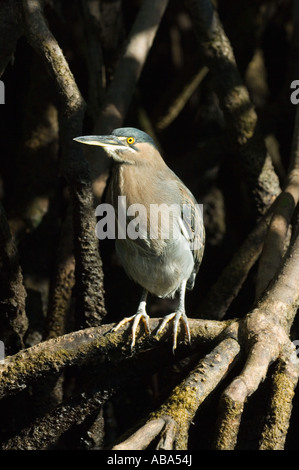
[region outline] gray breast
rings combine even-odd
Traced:
[[[156,252],[148,246],[129,239],[119,240],[116,241],[116,250],[122,264],[129,277],[153,294],[159,297],[169,297],[173,296],[184,280],[188,280],[193,270],[194,262],[190,247],[188,242],[181,233],[176,239],[168,240],[162,252]]]

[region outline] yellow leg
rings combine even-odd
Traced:
[[[178,326],[180,321],[182,321],[188,338],[189,343],[191,342],[191,338],[189,326],[188,319],[185,312],[185,307],[184,303],[186,286],[185,280],[180,287],[180,297],[178,310],[164,317],[163,321],[156,334],[157,338],[159,336],[167,324],[169,322],[174,319],[173,334],[173,353],[177,346],[177,342]]]
[[[120,321],[112,330],[112,331],[116,331],[122,326],[129,322],[133,321],[132,330],[132,336],[131,349],[133,349],[135,345],[136,341],[136,331],[139,324],[140,320],[142,320],[147,334],[150,334],[149,317],[146,312],[146,305],[147,291],[144,290],[138,307],[137,313],[133,316],[127,317]]]

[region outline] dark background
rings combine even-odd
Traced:
[[[233,155],[221,109],[213,89],[213,80],[209,72],[188,100],[179,115],[164,129],[158,127],[169,106],[203,65],[189,14],[182,1],[172,0],[163,19],[134,94],[124,125],[143,128],[155,138],[167,163],[185,183],[204,206],[206,234],[206,250],[194,290],[186,295],[187,314],[191,317],[200,317],[199,303],[254,224],[255,219],[250,212],[240,169]],[[55,267],[55,254],[69,199],[67,185],[59,171],[59,130],[56,123],[59,104],[53,83],[40,59],[23,37],[18,41],[14,56],[2,77],[5,84],[5,105],[0,106],[1,155],[0,160],[0,197],[18,247],[27,295],[27,312],[30,322],[24,345],[30,346],[43,338],[49,291]],[[292,1],[218,0],[218,11],[226,33],[231,42],[240,73],[249,91],[278,176],[282,182],[289,164],[295,108],[290,101],[290,81],[297,79],[292,36]],[[53,0],[46,5],[46,15],[50,28],[63,51],[82,94],[88,104],[83,132],[90,135],[94,120],[88,73],[84,24],[81,1]],[[171,365],[159,375],[159,371],[142,379],[137,376],[123,392],[109,402],[104,411],[107,420],[105,446],[111,442],[148,410],[154,408],[169,391],[171,384],[179,380],[180,372]],[[141,289],[129,280],[115,258],[112,241],[104,241],[100,247],[104,267],[107,316],[107,323],[135,313]],[[102,45],[106,83],[111,82],[115,65],[140,5],[138,0],[123,1],[113,41]],[[240,434],[240,448],[257,448],[256,429],[261,426],[263,410],[268,398],[269,388],[266,381],[248,404]],[[190,436],[190,448],[204,449],[209,448],[217,411],[213,404],[223,388],[223,384],[200,410]],[[240,293],[228,311],[228,317],[240,317],[249,311],[253,303],[256,268],[253,268]],[[159,317],[172,310],[173,301],[150,298],[148,314]],[[73,431],[57,444],[57,448],[80,448],[80,438]],[[296,431],[292,426],[298,417],[298,403],[296,399],[287,448],[298,449]],[[35,152],[35,137],[42,133],[44,145]],[[10,414],[6,414],[2,431],[5,437]],[[72,329],[72,315],[67,331]]]

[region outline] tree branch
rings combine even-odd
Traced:
[[[284,253],[285,254],[287,243],[287,237],[292,217],[299,200],[299,111],[297,107],[294,130],[290,168],[285,183],[284,191],[278,196],[274,211],[268,231],[261,257],[259,263],[256,285],[256,298],[258,298],[267,287],[273,277],[277,272],[281,264]]]
[[[179,114],[186,104],[199,85],[203,80],[206,76],[209,71],[207,67],[201,67],[200,69],[185,86],[179,95],[174,99],[172,104],[168,108],[164,114],[158,118],[155,127],[160,131],[161,131],[168,127]]]
[[[261,254],[268,227],[271,219],[272,209],[271,207],[268,212],[262,217],[233,256],[231,260],[223,270],[221,274],[215,283],[210,289],[208,293],[198,308],[198,315],[202,318],[211,318],[221,320],[225,315],[229,307],[238,294],[251,269]]]
[[[292,403],[295,393],[295,389],[297,385],[299,376],[299,365],[298,358],[294,363],[288,357],[286,361],[279,360],[274,374],[271,381],[272,387],[272,394],[269,405],[269,409],[266,418],[259,445],[259,450],[284,450],[285,442],[290,422],[292,407]]]
[[[3,207],[0,202],[0,313],[1,339],[4,343],[6,348],[5,354],[13,354],[23,347],[23,337],[28,327],[28,321],[25,310],[26,292],[23,283],[23,278],[21,268],[19,264],[18,252],[13,239],[11,235],[10,230]]]
[[[110,334],[113,324],[107,324],[100,327],[87,328],[45,341],[20,352],[13,356],[6,357],[4,364],[0,364],[0,397],[20,391],[37,379],[50,374],[55,374],[72,365],[79,365],[88,360],[102,356],[111,362],[113,356],[117,360],[123,360],[123,344],[128,344],[127,330],[132,328],[128,326]],[[204,342],[209,342],[216,338],[231,322],[219,322],[204,320],[195,320],[189,319],[192,342],[191,347],[195,349]],[[144,348],[149,348],[149,342],[156,346],[162,341],[172,342],[172,332],[162,335],[158,342],[145,335],[141,336],[138,342],[138,353]],[[155,331],[158,327],[160,319],[150,319],[151,331]]]
[[[221,412],[216,439],[216,449],[230,449],[234,448],[245,402],[249,396],[253,394],[266,376],[270,364],[275,361],[286,350],[290,350],[289,332],[299,305],[299,239],[298,231],[294,244],[289,248],[288,255],[278,277],[266,292],[254,310],[247,315],[241,322],[241,336],[249,351],[247,361],[240,375],[235,378],[223,393],[221,399]]]
[[[1,77],[12,58],[16,47],[17,42],[19,38],[23,33],[21,21],[20,9],[17,1],[13,0],[7,2],[1,2],[0,7],[0,77]]]
[[[99,391],[95,393],[85,393],[79,394],[71,398],[65,403],[58,406],[52,411],[41,418],[37,419],[29,426],[21,431],[18,435],[11,438],[1,445],[1,450],[47,450],[49,446],[57,441],[61,435],[75,425],[79,425],[89,416],[107,401],[109,394],[104,391]]]
[[[144,0],[142,3],[129,35],[123,52],[115,67],[114,73],[114,77],[109,86],[98,118],[93,130],[93,134],[109,134],[114,128],[121,127],[127,112],[137,83],[159,27],[162,18],[168,4],[168,0]],[[92,179],[94,182],[94,191],[97,197],[101,197],[104,189],[102,179],[97,180],[97,177],[106,171],[109,167],[110,162],[104,156],[104,152],[99,148],[95,149],[88,146],[86,149],[87,158],[90,164]]]
[[[128,439],[112,448],[115,450],[126,450],[135,448],[137,450],[143,449],[148,446],[149,442],[160,433],[165,425],[165,431],[159,443],[159,449],[170,449],[183,450],[188,448],[188,433],[190,425],[200,405],[213,390],[228,372],[238,355],[240,350],[240,346],[236,340],[232,338],[226,338],[215,347],[212,352],[203,358],[183,382],[174,389],[167,400],[158,410],[151,414],[148,422]]]
[[[81,135],[82,125],[85,109],[85,103],[78,89],[67,62],[58,44],[47,26],[40,2],[36,0],[23,0],[24,13],[26,20],[26,36],[30,44],[41,56],[54,80],[60,96],[62,107],[60,123],[62,151],[61,168],[62,172],[70,184],[73,207],[74,243],[76,262],[76,294],[77,298],[76,307],[80,322],[89,326],[99,324],[105,314],[102,264],[98,248],[98,241],[95,235],[96,220],[95,219],[92,189],[87,162],[84,158],[82,148],[73,141],[74,137]]]
[[[230,43],[224,31],[216,11],[209,0],[186,0],[186,4],[189,10],[199,42],[204,61],[210,70],[217,95],[227,123],[232,142],[232,146],[236,148],[243,170],[244,180],[247,186],[248,194],[254,194],[254,208],[257,213],[264,214],[280,191],[278,178],[273,169],[271,159],[266,150],[265,144],[258,125],[256,112],[249,98],[248,92],[241,79]]]

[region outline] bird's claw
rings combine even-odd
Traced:
[[[112,327],[112,331],[116,331],[121,327],[127,323],[133,321],[132,329],[132,333],[131,350],[134,348],[136,341],[136,331],[139,324],[140,320],[142,320],[145,328],[145,332],[150,335],[149,317],[146,312],[138,312],[134,315],[129,317],[126,317],[122,320],[113,328]]]
[[[173,349],[172,347],[173,353],[174,353],[177,346],[177,342],[178,328],[179,322],[182,321],[187,335],[189,344],[191,343],[191,338],[189,326],[188,319],[185,313],[186,312],[177,311],[165,316],[160,326],[155,335],[158,338],[167,324],[169,322],[174,319],[173,332]]]

